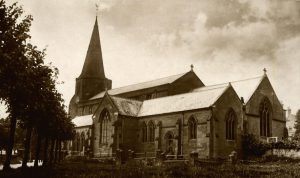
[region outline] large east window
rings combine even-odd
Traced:
[[[107,110],[103,110],[100,116],[100,121],[99,119],[100,125],[100,138],[99,143],[102,144],[108,143],[109,137],[109,130],[108,126],[110,119],[109,112]]]
[[[268,99],[266,98],[261,102],[260,107],[259,113],[260,119],[260,134],[261,136],[265,136],[267,137],[271,136],[271,128],[270,130],[271,124],[271,119],[270,119],[272,114],[271,105]]]

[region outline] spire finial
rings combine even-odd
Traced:
[[[96,4],[95,2],[96,12],[96,19],[98,16],[99,6],[99,2],[97,2]]]
[[[267,69],[265,68],[263,70],[265,76],[267,72]]]
[[[193,71],[194,65],[192,64],[189,66],[191,67],[191,71]]]

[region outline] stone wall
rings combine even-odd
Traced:
[[[174,136],[174,142],[173,140],[174,148],[174,154],[179,153],[187,158],[191,152],[198,152],[200,158],[207,158],[209,154],[209,133],[210,131],[208,122],[211,115],[211,112],[208,110],[197,110],[193,111],[187,111],[179,113],[175,113],[167,114],[156,116],[151,116],[139,119],[139,124],[138,137],[136,145],[136,153],[141,154],[147,152],[154,155],[157,150],[161,150],[163,152],[167,152],[167,143],[166,134],[171,132]],[[155,132],[155,137],[157,139],[153,142],[142,142],[142,131],[141,127],[144,122],[147,124],[151,121],[152,121],[156,124]],[[197,139],[190,139],[188,136],[188,120],[193,116],[197,121]],[[179,127],[178,123],[181,121],[183,123],[182,128],[182,134],[179,133]],[[181,151],[179,151],[180,147],[178,141],[182,140],[181,141]],[[159,133],[159,128],[161,125],[161,133]],[[181,138],[179,138],[181,134]]]
[[[93,119],[93,153],[94,157],[109,156],[113,156],[111,155],[115,152],[114,143],[114,137],[113,139],[114,133],[114,124],[117,120],[118,114],[117,116],[117,111],[113,106],[111,102],[108,97],[104,97],[104,98],[96,112]],[[109,113],[110,118],[110,122],[108,122],[108,131],[107,135],[109,135],[108,142],[107,144],[102,144],[98,141],[100,141],[100,124],[99,120],[101,114],[104,109],[106,109]]]
[[[282,106],[275,93],[268,78],[266,77],[265,77],[254,93],[251,98],[246,105],[246,109],[249,133],[252,133],[256,135],[260,135],[260,127],[259,108],[260,104],[265,97],[267,97],[270,102],[272,106],[272,121],[271,125],[272,135],[274,137],[278,137],[278,139],[282,139],[284,136],[284,130],[286,126],[283,107]]]
[[[232,151],[236,151],[241,156],[241,145],[242,123],[242,105],[238,97],[232,87],[229,87],[225,92],[218,100],[213,108],[213,125],[212,123],[213,131],[211,137],[213,144],[212,153],[213,151],[212,158],[228,158],[228,156]],[[234,111],[236,116],[235,129],[235,140],[226,140],[226,115],[231,108]]]

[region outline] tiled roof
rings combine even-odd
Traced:
[[[75,125],[75,127],[78,127],[89,126],[93,124],[92,115],[86,115],[82,116],[79,116],[75,117],[72,121]]]
[[[132,116],[137,116],[138,113],[143,102],[130,99],[121,98],[119,97],[111,96],[111,98],[113,102],[118,109],[118,110],[121,115]]]
[[[139,117],[153,115],[168,113],[183,111],[197,109],[205,108],[209,107],[214,104],[229,86],[228,84],[216,87],[210,87],[212,86],[198,88],[200,89],[198,90],[193,92],[182,94],[165,97],[149,100],[145,100],[143,103],[138,115]]]
[[[122,87],[116,88],[109,90],[108,89],[108,94],[111,95],[116,95],[133,91],[154,87],[172,83],[186,74],[188,73],[183,73],[181,74],[174,75],[167,77],[158,79],[146,82],[130,85]],[[91,100],[101,98],[104,96],[105,92],[104,90],[103,92],[101,92],[89,99]]]

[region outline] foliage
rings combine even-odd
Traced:
[[[30,147],[32,131],[35,130],[37,134],[36,145],[36,155],[38,158],[42,139],[49,139],[56,140],[59,145],[63,140],[71,139],[74,135],[74,127],[67,115],[61,94],[56,89],[58,70],[50,64],[48,65],[44,64],[45,50],[40,50],[35,46],[27,42],[30,38],[29,32],[32,20],[32,15],[24,16],[22,7],[17,5],[17,3],[7,6],[4,0],[0,0],[0,84],[0,99],[6,104],[9,115],[9,130],[8,139],[6,143],[8,152],[5,164],[5,168],[9,167],[11,156],[11,151],[15,143],[15,131],[18,122],[23,129],[26,129],[26,133],[24,158],[23,162],[26,167]],[[60,148],[56,145],[56,149]],[[47,141],[45,147],[47,148]]]
[[[300,141],[300,109],[299,109],[296,114],[295,127],[294,125],[295,131],[294,139]]]
[[[276,149],[293,150],[300,150],[300,145],[298,141],[294,140],[290,140],[286,139],[287,140],[281,140],[277,142],[272,142],[270,143],[264,142],[258,139],[255,135],[251,134],[246,134],[242,135],[242,144],[243,154],[245,158],[254,157],[260,157],[264,155],[268,150]]]
[[[31,168],[24,170],[17,169],[12,173],[8,174],[8,177],[13,175],[13,177],[60,177],[65,178],[70,177],[74,178],[81,177],[110,177],[114,178],[129,177],[157,178],[162,177],[166,178],[177,177],[187,178],[208,177],[223,177],[227,178],[238,177],[273,177],[277,178],[286,177],[300,177],[299,161],[290,163],[283,160],[281,161],[263,163],[241,164],[241,163],[233,165],[224,163],[220,165],[192,166],[183,164],[181,165],[164,165],[159,167],[153,166],[148,166],[132,163],[119,166],[111,165],[105,165],[93,163],[75,163],[69,162],[66,164],[61,164],[55,167]],[[0,177],[7,177],[3,173],[0,172]]]
[[[7,120],[3,119],[0,119],[0,150],[5,149],[8,141],[8,125]]]
[[[264,143],[257,139],[255,135],[251,134],[246,134],[242,135],[242,146],[243,154],[245,158],[253,157],[259,157],[265,154],[267,150],[269,150],[270,149],[269,144]]]

